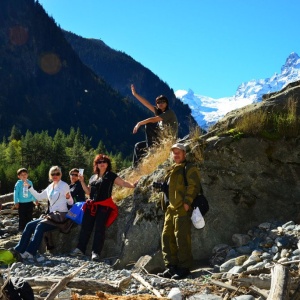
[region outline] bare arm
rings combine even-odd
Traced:
[[[138,130],[140,126],[150,123],[156,123],[163,120],[160,116],[156,116],[154,117],[148,118],[137,123],[133,130],[134,135]]]
[[[138,180],[134,183],[133,184],[127,181],[122,179],[123,178],[117,177],[114,182],[116,184],[119,186],[124,187],[131,188],[135,188],[138,182]]]
[[[155,113],[155,110],[153,105],[151,105],[149,101],[137,93],[133,84],[131,86],[131,90],[134,97],[139,101],[146,107],[151,111],[154,113]]]
[[[83,189],[87,195],[90,195],[91,190],[90,187],[89,185],[88,187],[84,181],[84,176],[80,174],[78,174],[78,178],[81,184]]]

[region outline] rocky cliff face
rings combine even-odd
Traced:
[[[243,137],[239,139],[228,136],[219,136],[218,133],[234,127],[235,122],[249,112],[260,109],[271,112],[284,110],[291,95],[296,103],[299,98],[299,84],[293,84],[282,91],[269,96],[267,100],[230,113],[215,126],[210,133],[202,137],[205,143],[204,160],[200,166],[204,192],[210,203],[210,210],[205,217],[206,225],[204,229],[198,230],[193,228],[193,254],[195,259],[207,259],[211,254],[214,246],[221,243],[232,244],[232,235],[236,233],[242,233],[259,224],[266,221],[278,220],[284,222],[291,220],[300,222],[300,136],[294,138],[270,140],[259,137]],[[135,259],[151,250],[160,250],[160,236],[163,219],[162,212],[153,205],[159,198],[149,187],[152,182],[162,177],[165,168],[160,167],[156,172],[144,180],[144,190],[136,193],[132,200],[135,204],[136,209],[131,218],[131,223],[127,225],[122,252],[123,262]]]

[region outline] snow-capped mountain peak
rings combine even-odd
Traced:
[[[293,52],[288,56],[284,65],[283,65],[281,69],[281,73],[287,72],[293,69],[299,69],[300,67],[300,58],[297,53]]]
[[[183,103],[188,104],[192,111],[193,116],[201,128],[207,129],[230,111],[244,106],[253,103],[261,101],[264,94],[278,91],[285,87],[288,84],[295,81],[300,80],[300,59],[297,53],[293,52],[288,57],[284,65],[282,66],[280,74],[275,73],[272,77],[264,79],[252,80],[242,83],[238,88],[234,96],[215,99],[210,97],[194,94],[193,90],[189,89],[188,91],[183,90],[179,90],[175,92],[176,97],[180,99]]]

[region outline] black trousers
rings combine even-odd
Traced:
[[[110,214],[112,209],[110,207],[98,205],[95,216],[91,216],[90,211],[87,207],[83,217],[80,234],[79,235],[79,241],[77,247],[79,249],[84,253],[85,253],[90,237],[95,226],[93,243],[92,244],[92,251],[100,255],[101,251],[102,251],[105,239],[106,222]]]
[[[33,208],[34,206],[33,202],[29,202],[27,203],[19,203],[18,214],[19,212],[19,231],[23,231],[25,228],[27,223],[31,221],[32,221]]]
[[[157,123],[149,123],[145,125],[145,130],[146,140],[135,144],[133,156],[133,167],[136,167],[139,161],[146,153],[147,148],[152,146],[158,139],[158,136],[159,128]]]

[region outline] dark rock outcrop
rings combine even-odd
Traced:
[[[232,243],[231,238],[234,233],[242,233],[264,221],[279,220],[283,222],[291,220],[300,222],[300,137],[285,139],[270,140],[255,136],[238,139],[228,136],[217,136],[218,132],[234,127],[235,122],[249,112],[258,109],[266,110],[270,112],[285,111],[289,99],[298,102],[300,89],[299,85],[286,90],[282,93],[278,93],[262,103],[250,105],[242,109],[231,112],[213,128],[214,135],[210,137],[209,134],[203,137],[206,146],[204,152],[204,160],[200,166],[203,189],[210,203],[210,210],[205,217],[206,225],[202,230],[193,229],[193,254],[195,259],[207,259],[211,254],[214,246],[221,243]],[[145,226],[149,221],[148,214],[148,210],[139,209],[139,224],[132,222],[125,236],[122,258],[125,263],[131,255],[132,260],[138,258],[136,243],[143,245],[155,235],[160,235],[162,223],[155,214],[151,225]],[[158,181],[164,170],[160,170],[147,177],[146,182]],[[150,195],[152,191],[148,188],[148,192],[143,195],[143,201],[147,203],[147,198],[158,202],[158,196],[154,194]],[[297,113],[299,117],[299,105]],[[130,236],[134,236],[134,242]],[[148,208],[153,204],[149,203]]]

